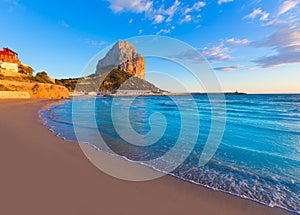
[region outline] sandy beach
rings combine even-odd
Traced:
[[[7,215],[41,215],[61,215],[97,215],[101,214],[110,215],[137,215],[194,214],[219,214],[226,215],[251,214],[260,215],[265,214],[280,215],[289,213],[279,209],[267,207],[254,202],[216,191],[211,190],[185,182],[170,176],[165,176],[155,180],[144,182],[129,182],[120,180],[107,175],[93,166],[83,154],[78,144],[63,140],[57,137],[44,126],[38,116],[38,109],[52,101],[46,100],[0,100],[0,133],[1,137],[0,152],[0,214]]]

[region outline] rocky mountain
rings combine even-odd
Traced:
[[[106,72],[109,67],[110,70],[114,69],[118,69],[122,71],[124,71],[132,75],[140,78],[145,80],[145,61],[143,57],[143,56],[138,53],[137,52],[135,47],[131,44],[125,41],[119,41],[111,48],[104,58],[99,61],[97,65],[96,73],[101,73]]]
[[[130,91],[134,90],[139,91],[150,91],[156,93],[160,93],[165,92],[154,85],[145,80],[145,61],[142,55],[136,52],[135,47],[129,43],[124,41],[119,41],[110,49],[103,59],[99,60],[97,65],[95,74],[90,75],[86,77],[75,79],[59,80],[59,83],[66,87],[71,91],[84,92],[93,92],[112,93],[118,90],[126,91],[126,90]]]

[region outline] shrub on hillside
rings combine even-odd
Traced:
[[[42,83],[46,83],[53,84],[53,83],[50,79],[47,73],[43,71],[42,72],[38,72],[35,76],[30,76],[29,79],[30,80]]]

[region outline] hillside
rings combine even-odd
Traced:
[[[17,92],[29,93],[30,98],[37,98],[56,99],[67,98],[69,97],[69,93],[68,89],[63,86],[60,86],[53,83],[53,80],[48,77],[47,73],[41,72],[34,76],[17,73],[13,77],[10,73],[10,76],[6,76],[0,73],[0,91],[2,91],[2,95],[8,94],[12,94],[9,92],[16,92],[13,98],[17,98],[18,96]]]

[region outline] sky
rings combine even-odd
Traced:
[[[157,35],[171,37],[184,42],[195,48],[208,62],[213,69],[224,91],[233,91],[237,90],[249,93],[300,93],[300,0],[203,0],[199,1],[169,0],[89,0],[85,1],[73,0],[58,1],[54,0],[0,0],[0,47],[9,47],[19,53],[19,57],[22,62],[33,67],[36,72],[45,71],[52,77],[57,78],[80,77],[89,61],[103,49],[115,43],[116,41],[143,35]],[[197,86],[192,86],[191,90],[198,91]]]

